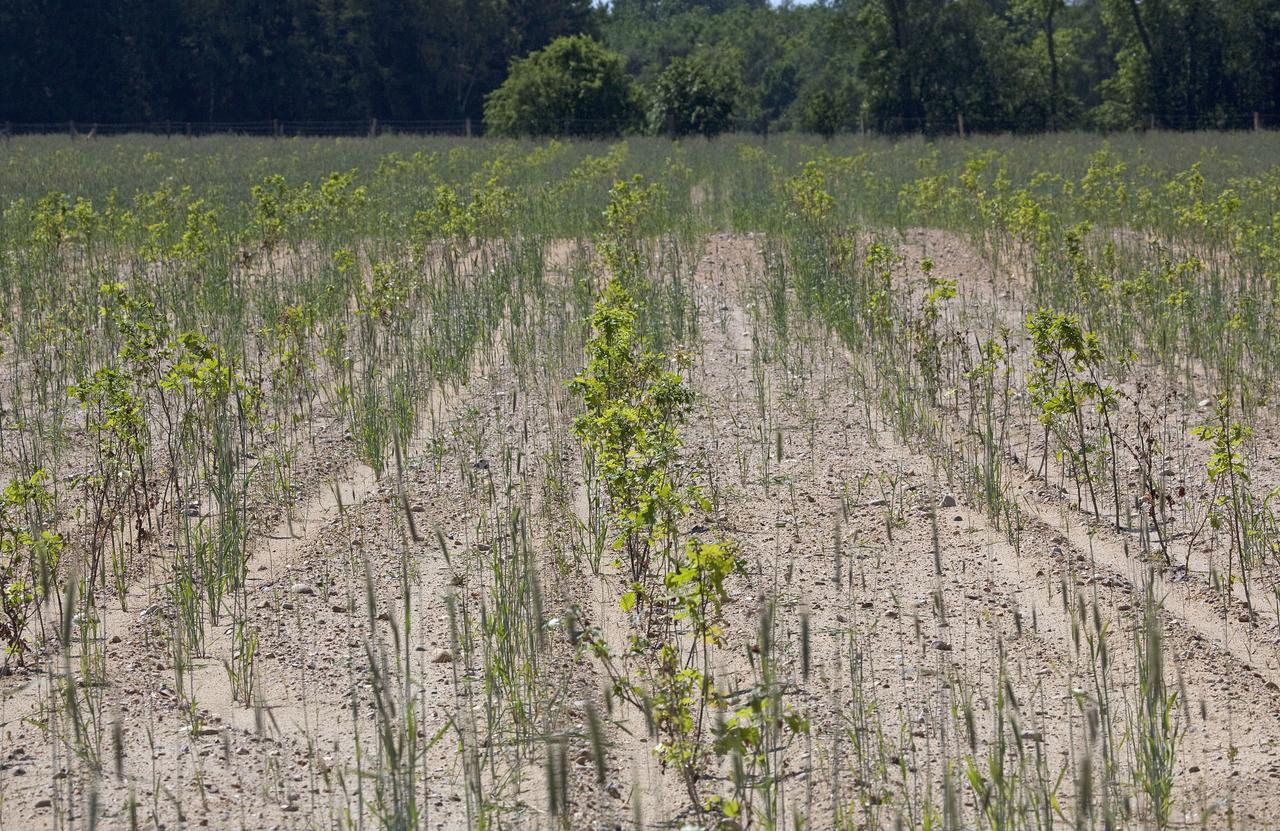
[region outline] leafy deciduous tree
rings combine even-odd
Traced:
[[[677,137],[698,134],[710,137],[730,129],[739,89],[735,74],[706,53],[702,53],[672,61],[659,77],[652,92],[651,125],[656,130]]]
[[[485,117],[488,128],[499,135],[587,135],[616,133],[630,128],[637,122],[638,108],[631,80],[624,70],[622,59],[588,36],[561,37],[547,47],[513,63],[508,77],[486,100]]]

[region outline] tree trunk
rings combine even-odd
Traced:
[[[1160,78],[1160,73],[1149,32],[1142,19],[1137,0],[1128,0],[1139,39],[1150,64],[1155,106],[1158,110],[1164,99],[1163,85]],[[1151,122],[1153,127],[1160,123],[1154,111],[1151,115]]]
[[[1054,133],[1058,128],[1059,74],[1059,69],[1056,52],[1054,21],[1058,0],[1050,0],[1049,6],[1045,19],[1045,34],[1050,73],[1049,124],[1049,130]]]

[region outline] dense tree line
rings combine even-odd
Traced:
[[[8,0],[0,5],[0,119],[20,122],[77,121],[412,120],[482,119],[486,101],[517,66],[541,80],[524,84],[537,124],[506,120],[496,125],[505,132],[590,132],[645,129],[680,134],[735,129],[923,131],[1003,130],[1248,127],[1256,111],[1273,127],[1280,122],[1280,0],[839,0],[803,5],[752,0],[621,0],[595,5],[589,0]],[[554,54],[564,73],[585,77],[580,59],[608,74],[607,89],[547,111],[544,81],[557,71],[523,59],[563,36],[588,35],[608,49],[599,55],[581,38]],[[508,87],[489,112],[507,119],[526,103]]]
[[[650,84],[677,57],[711,52],[737,72],[743,83],[734,113],[741,124],[826,132],[864,128],[880,131],[955,131],[962,115],[968,130],[998,130],[1248,127],[1256,111],[1280,127],[1280,0],[840,0],[808,6],[771,6],[763,0],[616,0],[601,26],[606,44],[622,53],[641,84]]]
[[[0,118],[16,121],[233,121],[255,119],[455,119],[480,116],[484,96],[504,79],[509,60],[545,45],[557,36],[593,30],[595,21],[589,0],[5,0],[0,5]]]

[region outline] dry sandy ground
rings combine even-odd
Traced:
[[[545,621],[563,620],[572,609],[620,649],[631,629],[617,602],[625,581],[610,568],[598,576],[565,554],[569,535],[548,480],[580,484],[578,449],[566,427],[573,409],[563,378],[513,368],[500,348],[482,358],[469,386],[439,395],[433,420],[440,428],[410,449],[402,487],[353,466],[331,484],[316,483],[298,522],[254,539],[248,617],[258,632],[258,707],[233,703],[225,667],[233,645],[226,623],[208,627],[206,650],[182,681],[202,716],[197,730],[180,711],[177,675],[165,641],[173,620],[161,587],[137,588],[128,612],[112,611],[103,620],[109,684],[101,694],[100,776],[67,738],[76,731],[53,706],[51,679],[62,659],[0,682],[0,828],[83,827],[95,803],[99,827],[292,829],[343,827],[364,807],[364,827],[377,827],[368,792],[374,729],[372,686],[380,660],[411,668],[423,752],[416,777],[423,827],[449,829],[472,825],[464,766],[476,759],[497,827],[552,827],[545,776],[548,736],[566,736],[572,828],[659,827],[691,818],[683,784],[657,764],[641,718],[618,701],[606,720],[605,782],[599,785],[586,727],[587,709],[608,712],[602,668],[552,628],[530,685],[538,705],[532,733],[519,734],[509,708],[486,696],[483,650],[458,646],[451,621],[480,615],[496,585],[488,554],[501,540],[509,506],[521,506],[529,518]],[[1135,706],[1135,637],[1147,568],[1126,553],[1124,536],[1092,525],[1035,481],[1018,495],[1030,520],[1017,549],[977,511],[951,501],[952,486],[928,454],[898,442],[855,382],[857,361],[820,334],[753,374],[752,352],[771,337],[751,309],[763,241],[715,234],[709,239],[694,280],[701,338],[692,378],[701,398],[685,434],[686,449],[718,507],[691,519],[739,541],[749,575],[732,580],[726,644],[713,655],[717,685],[729,690],[752,686],[762,610],[774,608],[776,670],[791,706],[810,720],[810,732],[777,749],[779,814],[810,827],[890,827],[928,794],[937,804],[944,760],[969,753],[960,703],[974,712],[977,754],[986,757],[1000,705],[1022,751],[1053,778],[1065,769],[1058,799],[1072,806],[1074,773],[1087,749],[1100,753],[1088,723],[1104,699],[1122,726]],[[1168,672],[1185,690],[1173,814],[1179,824],[1225,827],[1228,807],[1237,827],[1272,827],[1280,781],[1280,674],[1274,637],[1224,620],[1194,582],[1158,580]],[[961,240],[908,239],[908,264],[926,252],[947,272],[982,275],[983,263]],[[1093,677],[1097,632],[1107,632],[1109,670],[1105,680]],[[802,617],[808,617],[810,672],[803,672]],[[1132,758],[1132,742],[1117,736],[1120,760]],[[972,818],[973,793],[962,785],[959,798]],[[725,782],[709,778],[706,791],[727,793]],[[758,404],[761,382],[767,406],[763,427]]]

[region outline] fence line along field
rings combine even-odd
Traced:
[[[0,828],[333,828],[1068,829],[1276,827],[1280,769],[1280,136],[1260,133],[921,140],[530,143],[443,139],[14,139],[3,148],[0,280]]]

